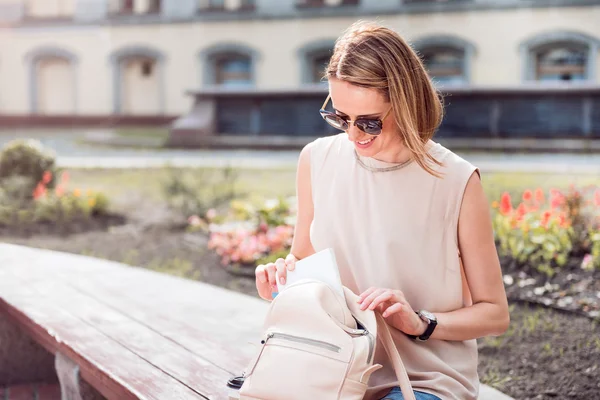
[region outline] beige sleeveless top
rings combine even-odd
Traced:
[[[311,149],[311,173],[314,216],[310,231],[311,241],[316,251],[333,247],[337,259],[343,284],[358,294],[372,286],[401,290],[413,308],[437,312],[447,312],[470,305],[468,289],[464,288],[457,242],[457,225],[462,198],[468,180],[476,168],[439,144],[430,141],[427,148],[444,166],[435,168],[444,174],[443,179],[427,174],[415,161],[395,171],[374,172],[357,162],[353,144],[343,134],[317,139]],[[398,330],[391,328],[392,335],[402,357],[414,389],[433,394],[443,399],[476,399],[478,395],[477,352],[476,341],[448,341],[431,339],[426,342],[414,342]],[[391,387],[399,385],[382,346],[378,346],[374,361],[385,366],[371,376],[366,399],[382,398]],[[364,164],[379,168],[393,165],[370,158],[360,157]]]

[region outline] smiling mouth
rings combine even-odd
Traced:
[[[372,138],[368,139],[367,139],[363,141],[357,141],[357,143],[361,145],[365,145],[368,144],[374,140],[375,140],[375,137]]]

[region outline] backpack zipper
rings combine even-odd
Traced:
[[[359,329],[353,330],[357,333],[355,334],[361,336],[367,336],[369,343],[369,350],[367,358],[367,362],[369,362],[370,363],[374,354],[374,342],[373,335],[365,328],[365,324],[363,323],[355,317],[354,317],[360,324],[363,328],[364,329]]]
[[[341,351],[341,347],[325,342],[313,339],[291,335],[283,333],[277,333],[273,332],[268,334],[266,339],[261,343],[266,344],[269,339],[273,338],[277,339],[281,339],[314,346],[319,347],[331,351],[339,353]]]

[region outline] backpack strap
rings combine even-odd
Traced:
[[[387,354],[392,363],[394,369],[402,391],[405,400],[416,400],[412,388],[408,375],[399,353],[394,343],[387,323],[383,317],[377,311],[375,313],[378,324],[378,332],[381,332],[381,337],[382,343]]]

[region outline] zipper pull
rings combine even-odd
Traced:
[[[264,345],[266,344],[268,340],[272,338],[275,335],[272,333],[268,333],[266,339],[261,340],[261,344]]]

